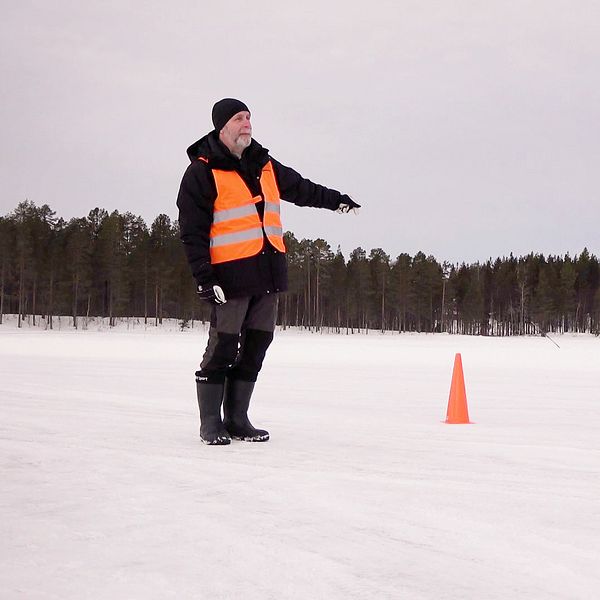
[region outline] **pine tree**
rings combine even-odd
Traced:
[[[70,280],[71,300],[70,312],[72,316],[74,329],[79,327],[78,318],[81,313],[80,308],[80,297],[88,298],[91,292],[92,278],[92,264],[93,244],[92,225],[89,219],[81,218],[73,218],[67,225],[65,230],[66,258],[66,272]],[[89,309],[86,305],[85,309],[86,315]]]
[[[389,284],[390,276],[390,257],[380,248],[376,248],[371,250],[369,257],[371,300],[371,306],[372,314],[379,314],[379,329],[384,332],[387,324],[386,315],[386,295]]]
[[[396,259],[392,267],[390,275],[391,298],[391,302],[395,309],[398,331],[410,331],[412,322],[410,309],[412,305],[412,299],[414,295],[412,275],[412,259],[410,255],[406,253],[402,253]]]
[[[301,322],[300,311],[300,300],[304,283],[303,276],[303,256],[300,244],[292,232],[287,231],[284,235],[284,241],[288,266],[288,291],[283,298],[283,306],[280,305],[280,322],[284,328],[290,325],[298,326]]]
[[[329,269],[330,276],[327,296],[329,303],[328,323],[339,333],[344,323],[347,323],[348,299],[348,292],[346,272],[346,263],[340,247],[338,246],[335,255],[331,261]]]
[[[321,329],[323,325],[323,298],[328,296],[328,285],[330,276],[329,271],[330,264],[333,258],[333,254],[329,245],[325,240],[319,238],[313,241],[310,245],[310,261],[314,267],[313,270],[314,275],[313,296],[312,303],[313,307],[312,312],[314,316],[313,324],[317,329]]]
[[[167,286],[174,269],[173,265],[170,260],[171,248],[171,242],[174,236],[170,219],[167,215],[161,214],[154,221],[151,226],[150,233],[150,274],[154,292],[154,305],[155,325],[161,324],[164,316],[165,294],[167,290]]]
[[[350,300],[349,304],[348,317],[351,329],[355,328],[368,330],[370,324],[369,305],[368,306],[369,267],[365,251],[360,246],[350,253],[348,264],[348,291]]]
[[[13,254],[12,249],[14,248],[15,240],[14,224],[12,220],[7,217],[0,217],[0,324],[3,324],[3,316],[6,308],[5,303],[6,294],[12,272],[12,260]]]
[[[18,327],[20,328],[27,309],[27,287],[28,283],[31,279],[32,266],[34,261],[33,256],[33,237],[32,232],[35,215],[35,205],[31,202],[27,200],[18,204],[11,217],[14,223],[16,235],[16,247],[18,278]]]
[[[560,265],[559,272],[559,280],[557,292],[557,306],[559,322],[559,330],[562,332],[567,332],[575,329],[575,320],[574,318],[576,306],[575,284],[577,277],[577,272],[570,256],[567,253]]]

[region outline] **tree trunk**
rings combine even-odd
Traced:
[[[319,263],[317,263],[316,274],[315,297],[315,322],[319,327],[320,323],[320,317],[319,294],[319,274],[320,272]]]
[[[305,323],[307,323],[309,330],[311,325],[311,290],[310,267],[310,258],[307,258],[307,289],[305,305],[306,314],[305,315]]]
[[[446,284],[446,280],[444,277],[443,282],[442,296],[441,311],[441,327],[440,329],[442,333],[445,332],[445,300]]]
[[[158,282],[156,282],[155,285],[155,327],[158,327],[158,320],[159,310],[158,306],[159,300],[159,293]]]
[[[382,280],[382,292],[381,313],[381,332],[384,333],[385,329],[385,277],[383,277]]]
[[[521,287],[520,310],[520,318],[519,331],[519,335],[525,335],[525,328],[524,305],[524,292],[525,284],[521,282],[520,289]]]
[[[32,306],[33,322],[33,326],[37,325],[36,324],[36,302],[37,280],[37,276],[35,276],[33,281],[32,292]]]
[[[5,274],[5,260],[3,260],[2,265],[2,269],[0,279],[0,326],[3,322],[4,298]]]
[[[91,303],[91,292],[88,293],[87,307],[86,314],[86,319],[85,326],[87,329],[87,327],[89,320],[90,311]]]
[[[73,303],[72,307],[73,321],[73,325],[76,330],[78,328],[77,317],[78,296],[79,280],[79,275],[78,273],[74,275],[73,288]]]
[[[49,289],[49,301],[48,318],[50,329],[53,329],[53,297],[54,275],[53,269],[50,274]]]
[[[22,324],[22,318],[24,307],[24,257],[21,257],[20,263],[19,286],[18,316],[18,327],[21,328]]]
[[[161,284],[158,291],[158,295],[159,317],[159,324],[162,325],[163,321],[163,292],[162,285]]]
[[[144,324],[147,325],[148,313],[148,271],[147,258],[144,263]]]
[[[109,327],[113,327],[113,297],[112,282],[108,282],[107,293],[108,307]]]

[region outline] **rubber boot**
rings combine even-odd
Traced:
[[[223,398],[224,384],[203,383],[197,382],[197,394],[200,413],[200,437],[203,443],[210,445],[225,445],[231,443],[231,439],[223,425],[221,418],[221,406]]]
[[[227,379],[225,385],[225,392],[223,405],[224,413],[224,425],[227,431],[233,438],[245,441],[256,442],[263,442],[269,440],[269,433],[264,430],[254,428],[248,418],[247,414],[251,397],[255,384],[254,382]]]

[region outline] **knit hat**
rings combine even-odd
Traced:
[[[220,132],[229,120],[236,114],[242,111],[246,111],[250,112],[247,106],[242,102],[236,99],[230,98],[225,98],[214,104],[212,111],[212,121],[216,131]]]

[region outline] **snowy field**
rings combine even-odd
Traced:
[[[199,442],[194,373],[206,342],[206,331],[144,328],[91,331],[18,329],[10,322],[0,327],[1,558],[0,595],[2,599],[365,599],[596,599],[600,597],[600,339],[589,336],[556,336],[560,349],[544,338],[489,338],[437,335],[324,335],[293,331],[278,331],[257,387],[251,415],[255,425],[269,429],[272,441],[261,445],[235,442],[225,447],[206,447]],[[472,425],[446,425],[444,421],[455,351],[462,355]]]

